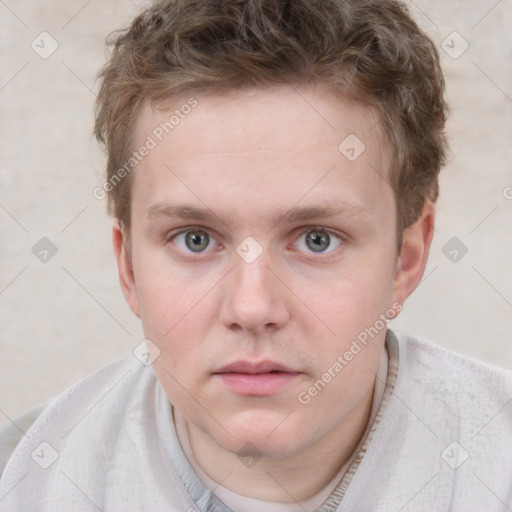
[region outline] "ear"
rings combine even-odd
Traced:
[[[134,314],[140,318],[139,304],[134,274],[131,262],[131,257],[126,248],[126,244],[129,243],[125,238],[125,234],[117,219],[114,219],[112,226],[112,233],[113,247],[117,262],[120,285],[125,298]]]
[[[402,305],[406,299],[418,285],[423,275],[427,263],[429,251],[434,232],[435,216],[435,209],[434,204],[430,201],[426,201],[421,214],[417,221],[403,232],[403,240],[394,277],[392,294],[395,301]]]

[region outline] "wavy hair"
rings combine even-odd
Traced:
[[[184,95],[221,92],[248,87],[285,84],[302,85],[321,83],[374,109],[383,125],[383,132],[391,149],[391,164],[387,178],[394,190],[397,209],[397,237],[419,217],[426,200],[436,201],[438,194],[438,174],[445,160],[447,147],[444,129],[448,109],[444,97],[444,82],[437,50],[430,38],[419,28],[402,3],[392,0],[158,0],[136,17],[129,29],[111,34],[109,43],[113,48],[110,58],[99,74],[100,86],[96,107],[95,135],[107,152],[107,180],[130,158],[132,133],[139,110],[145,100],[157,105]],[[132,180],[130,174],[108,192],[109,210],[129,231],[130,223],[130,192]]]

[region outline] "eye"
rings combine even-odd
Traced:
[[[178,249],[186,253],[199,253],[206,252],[207,249],[211,249],[215,244],[215,241],[206,231],[195,229],[182,232],[174,235],[171,239]]]
[[[332,252],[341,246],[342,240],[339,236],[322,229],[310,229],[310,230],[303,232],[295,244],[297,249],[305,252],[322,253],[328,253]]]

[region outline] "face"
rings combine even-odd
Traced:
[[[123,246],[121,232],[115,227],[114,238],[123,290],[132,309],[142,320],[145,335],[161,352],[152,365],[171,402],[187,420],[223,448],[235,453],[250,443],[267,456],[277,457],[300,452],[339,427],[372,390],[384,342],[383,316],[402,302],[417,282],[424,267],[425,233],[422,227],[400,258],[396,251],[396,219],[394,194],[386,179],[389,159],[376,115],[370,109],[333,96],[319,86],[300,90],[289,87],[240,91],[222,96],[196,96],[197,106],[138,163],[133,175],[130,257]],[[135,127],[134,145],[139,147],[173,111],[157,111],[146,105]],[[378,333],[355,345],[372,326]]]

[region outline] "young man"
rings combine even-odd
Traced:
[[[107,367],[74,386],[47,406],[17,446],[0,480],[2,510],[203,511],[290,511],[512,510],[512,374],[477,363],[410,336],[398,338],[386,327],[422,278],[433,234],[438,175],[445,155],[443,80],[435,48],[398,3],[390,0],[293,0],[183,0],[155,2],[116,38],[112,57],[102,72],[95,134],[107,146],[107,182],[94,193],[108,194],[114,216],[113,239],[122,290],[133,312],[142,319],[146,341],[133,358]]]

